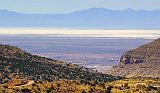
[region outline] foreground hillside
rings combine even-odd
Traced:
[[[81,80],[60,80],[51,82],[37,81],[33,81],[17,80],[13,80],[7,83],[3,84],[0,85],[0,93],[159,93],[160,91],[160,81],[159,79],[143,78],[128,78],[130,79],[115,80],[117,81],[109,82],[96,82],[92,81],[88,82]]]
[[[4,45],[0,45],[0,83],[6,83],[14,78],[18,79],[31,80],[52,81],[61,79],[76,80],[81,80],[90,81],[92,80],[100,82],[113,81],[111,80],[119,79],[119,77],[115,77],[96,72],[89,69],[72,64],[68,64],[60,61],[54,60],[47,58],[34,55],[32,55],[18,48],[12,46]]]
[[[139,77],[137,76],[146,77],[154,77],[154,78],[156,77],[160,78],[160,39],[158,39],[154,41],[147,44],[141,46],[136,49],[129,51],[123,55],[122,56],[120,62],[117,66],[115,66],[110,70],[106,72],[109,74],[118,76],[133,77]]]
[[[32,55],[16,47],[11,46],[7,45],[0,45],[0,93],[160,93],[160,82],[159,78],[154,79],[152,78],[142,78],[145,77],[159,77],[159,60],[160,56],[159,55],[160,39],[157,40],[130,51],[123,55],[119,64],[108,71],[109,75],[96,72],[92,70],[72,64],[68,64],[61,61],[53,60],[48,58]],[[119,76],[136,77],[138,78],[133,78],[123,79]],[[111,75],[118,75],[116,76],[111,76]]]

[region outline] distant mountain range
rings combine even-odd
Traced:
[[[140,10],[127,9],[123,10],[113,10],[102,8],[91,8],[89,9],[83,10],[70,13],[66,14],[27,14],[21,13],[5,10],[0,10],[0,27],[65,27],[63,28],[67,27],[72,28],[72,27],[79,28],[127,28],[125,29],[130,28],[160,28],[160,10],[154,10],[150,11]]]

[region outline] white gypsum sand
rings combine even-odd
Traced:
[[[0,34],[12,34],[10,35],[15,34],[33,34],[50,35],[62,35],[77,36],[84,37],[82,36],[87,37],[124,37],[141,38],[159,38],[160,36],[160,30],[100,30],[102,29],[98,30],[99,29],[94,30],[88,29],[87,30],[81,29],[59,29],[43,28],[0,28]]]

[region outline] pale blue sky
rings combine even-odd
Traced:
[[[120,9],[132,8],[138,10],[155,10],[160,9],[160,0],[0,0],[0,9],[5,9],[13,11],[23,12],[28,13],[64,13],[73,12],[73,11],[85,9],[93,7],[101,7],[111,9],[122,10]]]

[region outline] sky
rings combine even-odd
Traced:
[[[80,10],[96,7],[96,8],[99,7],[104,8],[117,10],[121,10],[125,9],[130,8],[137,10],[159,10],[160,8],[160,0],[0,0],[0,9],[4,9],[12,11],[14,11],[26,13],[68,13]]]

